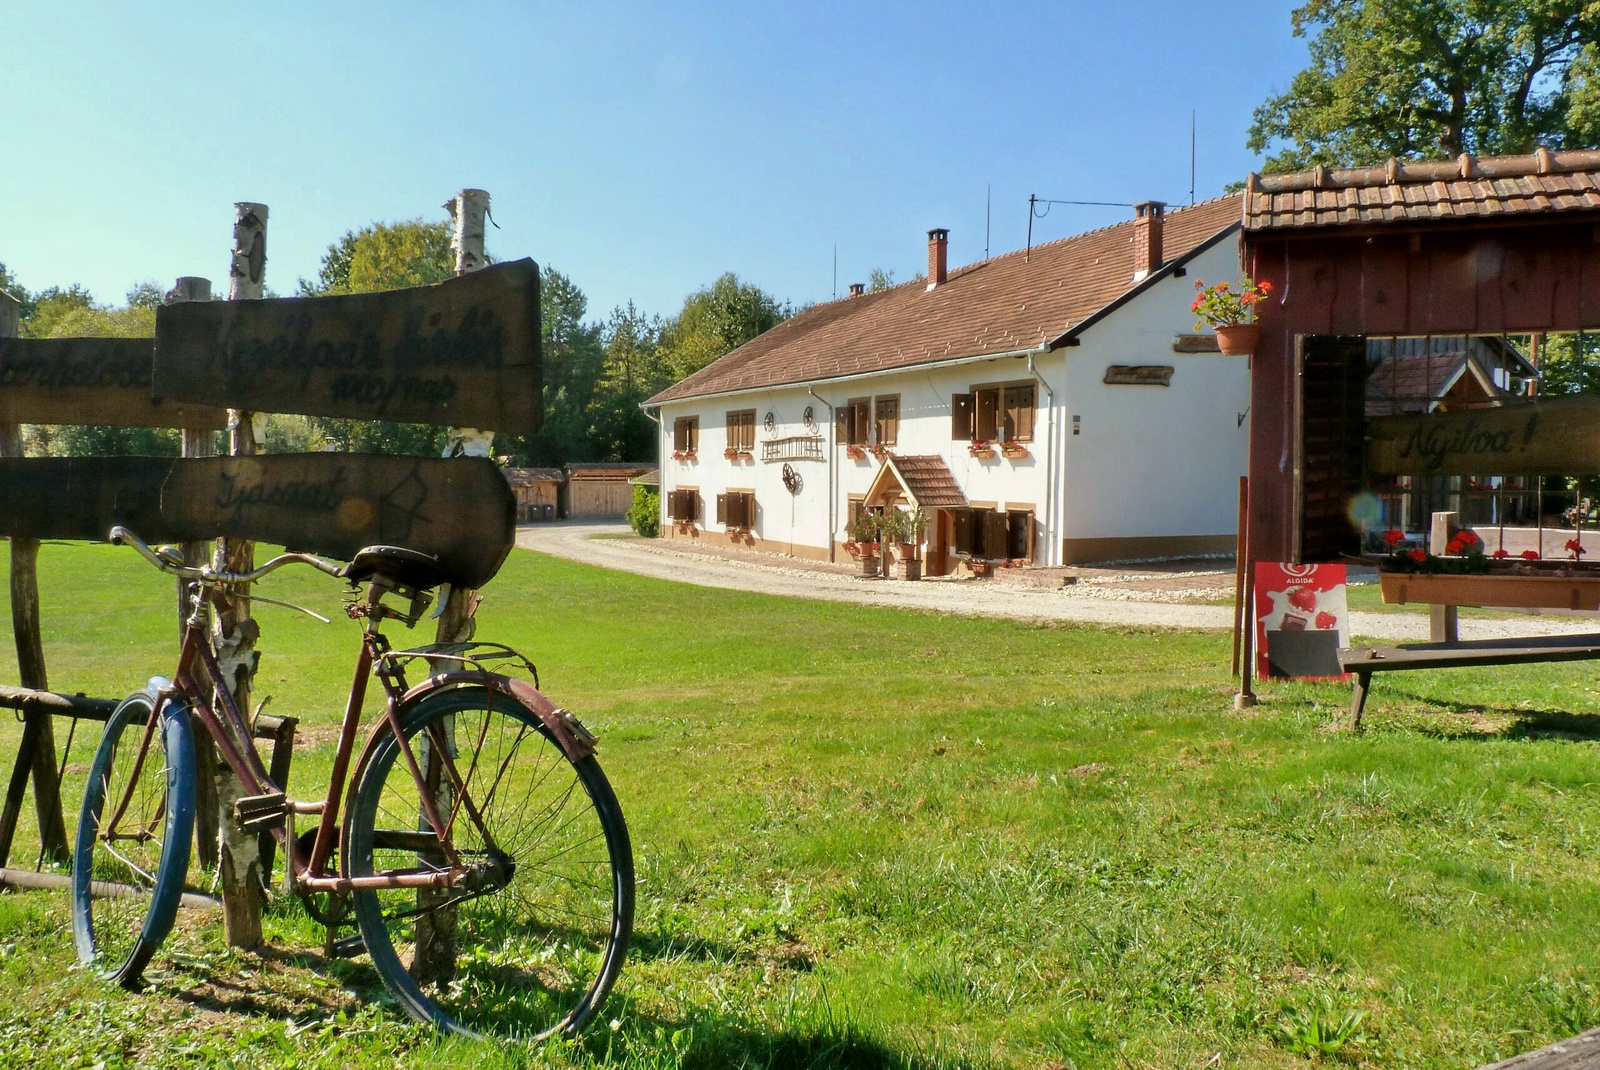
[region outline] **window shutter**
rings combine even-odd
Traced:
[[[716,498],[716,519],[719,524],[727,525],[727,522],[726,494],[719,494]]]
[[[1031,441],[1033,433],[1035,402],[1035,388],[1033,384],[1006,387],[1004,394],[1005,424],[1005,437],[1019,441]]]
[[[1032,563],[1036,558],[1037,550],[1037,535],[1038,527],[1035,515],[1030,512],[1027,516],[1026,549],[1026,559]]]
[[[853,408],[848,404],[838,408],[835,412],[835,445],[841,445],[853,444],[852,426]]]
[[[677,505],[679,492],[674,490],[668,493],[667,498],[667,516],[669,520],[677,520]]]
[[[973,509],[956,509],[951,511],[953,532],[952,543],[955,552],[973,554],[973,543],[974,520]]]
[[[975,392],[975,404],[974,439],[992,442],[998,437],[998,426],[999,391],[995,389],[986,389]]]
[[[952,441],[969,441],[973,440],[974,420],[974,396],[969,393],[954,393],[952,397],[952,426],[951,433]]]
[[[697,491],[686,491],[688,511],[690,520],[697,523],[702,520],[701,498]]]
[[[755,414],[753,410],[744,412],[741,429],[740,444],[743,451],[753,451],[755,443]]]
[[[875,433],[877,442],[883,446],[894,445],[897,440],[898,418],[898,397],[884,397],[875,400]]]
[[[743,514],[743,526],[753,528],[756,523],[756,503],[754,493],[747,493],[742,496]]]
[[[698,451],[698,418],[690,418],[687,424],[687,448],[691,451]]]
[[[1006,515],[998,510],[988,510],[985,515],[984,556],[994,558],[1010,556],[1007,544],[1007,531]]]
[[[675,420],[673,429],[674,437],[674,451],[682,451],[686,449],[686,419],[681,417]]]
[[[870,426],[870,409],[868,400],[859,400],[852,403],[853,415],[853,436],[851,440],[852,444],[863,445],[867,443]]]

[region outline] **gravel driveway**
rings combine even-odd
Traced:
[[[598,535],[624,535],[629,528],[617,522],[570,521],[521,527],[516,538],[518,547],[599,566],[656,578],[705,586],[770,594],[1033,621],[1056,621],[1139,627],[1163,627],[1229,630],[1232,624],[1232,606],[1186,604],[1130,597],[1126,589],[1113,592],[1095,584],[1080,584],[1055,590],[1037,589],[989,581],[928,581],[912,583],[857,578],[850,569],[751,553],[732,558],[676,548],[669,540],[593,538]],[[1462,619],[1460,629],[1463,640],[1600,631],[1593,619],[1545,615],[1488,620]],[[1356,636],[1387,640],[1427,640],[1429,619],[1423,614],[1352,613],[1352,629]],[[1157,595],[1148,576],[1134,579]],[[1173,579],[1193,581],[1180,574]]]

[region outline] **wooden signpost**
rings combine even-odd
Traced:
[[[368,294],[167,305],[157,311],[154,389],[164,399],[269,412],[477,427],[531,435],[538,428],[542,412],[538,266],[525,259],[485,268],[433,286]]]
[[[1579,396],[1512,401],[1498,406],[1457,411],[1371,418],[1367,421],[1368,441],[1367,468],[1370,475],[1556,476],[1600,473],[1600,398]]]
[[[145,427],[188,427],[219,429],[225,426],[225,410],[209,406],[155,400],[151,392],[154,338],[87,338],[29,339],[0,337],[0,421],[11,423],[64,424]]]

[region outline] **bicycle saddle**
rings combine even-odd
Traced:
[[[358,551],[347,566],[340,572],[340,576],[353,584],[367,581],[375,575],[382,574],[400,585],[419,591],[432,590],[448,580],[436,556],[397,546],[380,545],[367,547]]]

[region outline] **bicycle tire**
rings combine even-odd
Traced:
[[[195,814],[195,757],[192,730],[185,705],[169,701],[149,737],[143,732],[158,702],[157,692],[167,684],[159,679],[124,699],[110,716],[92,762],[78,824],[73,857],[72,910],[74,940],[80,962],[127,988],[137,988],[147,963],[170,932],[180,904],[191,847]],[[117,850],[100,832],[103,820],[116,819],[120,828],[137,828],[132,847]],[[118,807],[130,777],[136,777],[135,788],[127,793],[128,807],[119,817],[106,818],[106,806]],[[111,896],[95,896],[94,885],[101,882],[131,891]],[[148,834],[154,849],[140,838]]]
[[[463,811],[453,827],[452,841],[462,857],[491,858],[501,843],[510,874],[502,888],[457,902],[454,922],[457,972],[449,985],[424,985],[412,976],[415,928],[418,892],[405,889],[355,892],[354,909],[367,952],[392,994],[411,1018],[449,1032],[480,1038],[483,1031],[542,1039],[556,1033],[576,1035],[602,1005],[623,966],[631,934],[634,905],[633,860],[627,827],[613,790],[593,756],[571,763],[534,712],[500,692],[470,685],[426,697],[402,719],[402,730],[415,751],[424,751],[428,725],[452,717],[460,772],[489,832],[489,845]],[[378,743],[359,775],[343,837],[347,873],[358,877],[430,862],[414,845],[395,846],[392,841],[420,827],[420,791],[392,733]],[[579,787],[589,806],[566,812]],[[499,807],[514,795],[505,785],[523,791],[519,806]],[[482,770],[500,767],[487,791]],[[486,994],[498,1009],[488,1013],[481,1005]],[[604,858],[592,843],[604,838]]]

